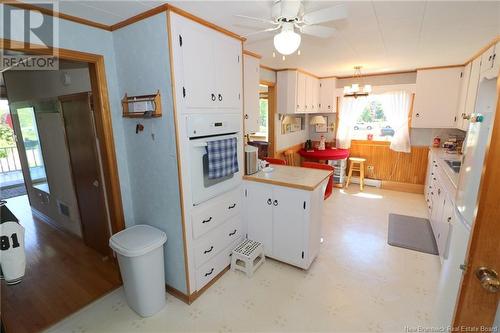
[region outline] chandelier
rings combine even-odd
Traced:
[[[356,98],[359,96],[368,96],[370,92],[371,94],[372,88],[372,86],[368,84],[364,85],[360,85],[359,83],[354,83],[349,86],[344,86],[344,97],[352,97]],[[356,66],[355,65],[354,70],[353,80],[360,82],[362,81],[361,70],[362,66]],[[355,80],[358,79],[360,80]]]

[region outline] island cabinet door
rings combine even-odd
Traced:
[[[305,240],[308,236],[307,232],[308,227],[305,215],[309,200],[309,192],[290,188],[278,186],[273,186],[273,229],[272,233],[273,237],[273,257],[277,259],[288,263],[294,265],[302,266],[306,252]]]
[[[247,238],[253,240],[263,243],[265,255],[271,255],[272,247],[272,229],[273,219],[272,192],[272,186],[270,185],[254,182],[245,182],[244,197],[245,206],[244,207],[244,218],[247,229]]]

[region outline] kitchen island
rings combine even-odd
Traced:
[[[272,165],[274,170],[270,172],[259,171],[255,174],[244,176],[244,217],[248,238],[262,243],[267,256],[307,270],[319,252],[321,233],[321,223],[324,193],[328,180],[333,171],[287,166]]]

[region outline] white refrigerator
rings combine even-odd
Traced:
[[[434,325],[442,327],[451,325],[453,315],[462,276],[466,253],[470,235],[470,231],[475,218],[478,200],[479,185],[483,171],[486,149],[490,140],[496,108],[497,96],[496,92],[497,77],[498,73],[489,73],[482,74],[479,84],[474,114],[471,115],[471,120],[465,141],[457,193],[455,200],[456,208],[454,218],[451,222],[447,258],[443,261],[436,302],[435,319]]]

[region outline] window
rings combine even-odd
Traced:
[[[259,132],[261,133],[265,133],[266,137],[267,136],[268,130],[268,99],[261,98],[259,101],[260,102],[259,123]]]
[[[362,106],[363,108],[353,127],[352,135],[352,139],[357,140],[363,140],[388,141],[392,138],[395,132],[387,120],[387,117],[384,110],[380,95],[370,95],[367,100],[367,103]]]

